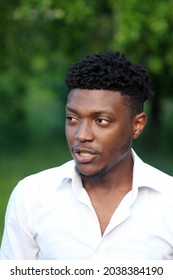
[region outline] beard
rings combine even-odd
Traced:
[[[79,176],[80,176],[81,180],[85,182],[86,181],[94,183],[94,182],[96,183],[102,181],[104,176],[107,174],[107,169],[105,168],[101,169],[101,170],[94,174],[88,175],[86,175],[80,172],[78,168],[75,165],[75,170]]]

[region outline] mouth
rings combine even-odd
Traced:
[[[77,163],[81,163],[86,164],[91,162],[97,157],[97,153],[95,151],[88,149],[80,148],[76,148],[72,150],[74,158]]]

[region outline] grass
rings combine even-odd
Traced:
[[[0,180],[0,240],[1,240],[4,224],[4,217],[7,204],[10,195],[13,189],[17,182],[26,176],[40,171],[49,168],[60,165],[71,158],[65,139],[57,143],[51,143],[45,146],[41,145],[36,147],[29,148],[20,152],[6,153],[1,154],[0,163],[0,173],[1,171]],[[158,152],[148,152],[140,150],[139,147],[135,147],[136,152],[140,155],[143,160],[160,169],[166,172],[171,175],[173,175],[173,169],[172,158],[171,153],[167,153],[163,150]]]

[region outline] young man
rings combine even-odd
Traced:
[[[152,95],[147,72],[141,66],[133,64],[123,54],[110,52],[86,57],[81,61],[71,66],[67,74],[66,80],[69,90],[66,108],[66,135],[69,147],[74,159],[59,167],[44,171],[26,178],[20,182],[13,192],[8,205],[6,216],[6,221],[2,243],[1,254],[1,259],[59,259],[63,260],[84,259],[173,259],[173,205],[172,201],[173,193],[173,179],[169,176],[143,162],[132,149],[132,141],[139,136],[145,126],[147,118],[143,110],[144,101]]]

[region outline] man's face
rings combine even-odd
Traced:
[[[133,119],[130,115],[130,111],[127,105],[123,101],[123,95],[122,97],[119,91],[115,92],[108,90],[97,90],[75,89],[69,93],[66,109],[66,136],[69,147],[76,164],[77,171],[86,176],[90,176],[98,174],[101,172],[108,173],[116,170],[117,166],[128,156],[131,151],[131,147],[134,131],[134,123]]]

